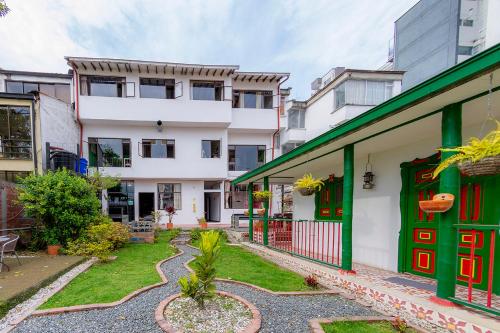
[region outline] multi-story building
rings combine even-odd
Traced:
[[[242,213],[246,206],[246,188],[240,187],[231,192],[230,180],[269,161],[272,157],[272,138],[278,127],[279,84],[290,76],[286,73],[241,72],[238,66],[185,64],[116,59],[65,57],[74,71],[76,115],[82,126],[81,142],[84,157],[88,159],[90,170],[121,177],[121,185],[108,191],[104,205],[111,217],[121,221],[131,221],[146,217],[171,205],[177,209],[174,224],[195,224],[198,218],[204,217],[210,222],[229,222],[232,214]]]
[[[500,11],[500,1],[496,0],[421,0],[410,9],[395,22],[394,43],[394,52],[389,52],[389,60],[394,62],[394,69],[405,71],[402,89],[406,90],[411,87],[494,45],[500,41],[500,22],[496,16]]]

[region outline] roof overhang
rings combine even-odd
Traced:
[[[240,67],[236,65],[207,65],[165,62],[147,61],[122,59],[102,58],[74,57],[68,56],[65,58],[69,66],[73,67],[78,70],[88,70],[112,72],[118,75],[125,73],[137,72],[142,73],[168,74],[195,75],[217,76],[222,77],[231,75]]]
[[[274,177],[271,182],[281,182],[280,177],[288,176],[285,171],[340,150],[348,144],[354,144],[439,112],[445,106],[456,103],[463,103],[487,94],[490,87],[490,73],[494,73],[492,84],[496,92],[500,86],[500,43],[400,94],[339,126],[332,129],[318,136],[289,152],[263,165],[236,178],[232,183],[236,184],[262,181],[264,177]]]
[[[232,77],[234,81],[247,82],[260,82],[264,83],[266,82],[270,83],[275,82],[275,83],[279,82],[283,79],[287,79],[290,75],[290,73],[270,72],[249,72],[235,71]]]

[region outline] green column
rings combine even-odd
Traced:
[[[354,144],[350,144],[344,147],[344,168],[343,191],[342,220],[342,269],[348,271],[352,271],[352,226],[353,204],[354,158]]]
[[[264,203],[264,208],[265,210],[263,218],[263,243],[264,245],[268,245],[268,222],[269,204],[269,200],[265,200]],[[268,176],[264,177],[264,191],[269,191],[269,181]]]
[[[437,296],[444,299],[455,296],[455,290],[457,262],[457,233],[453,225],[459,222],[460,177],[460,172],[456,166],[451,166],[444,170],[440,175],[439,191],[442,193],[449,193],[455,195],[455,200],[452,208],[448,211],[440,214],[440,218],[438,230],[437,271]],[[442,148],[453,148],[462,144],[462,113],[461,104],[453,104],[447,106],[443,109],[441,122]],[[443,160],[454,154],[449,152],[441,152],[441,159]]]
[[[249,241],[252,242],[253,240],[253,184],[254,183],[250,182],[247,189],[248,195],[248,210],[249,216],[248,214],[249,220]]]

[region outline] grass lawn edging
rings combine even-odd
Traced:
[[[161,265],[166,262],[175,258],[183,254],[184,253],[180,248],[176,254],[158,262],[155,266],[156,270],[160,276],[162,282],[147,286],[134,291],[125,296],[121,299],[117,301],[108,303],[99,303],[80,305],[71,306],[55,308],[49,309],[37,310],[32,313],[32,316],[39,316],[52,315],[64,313],[83,311],[95,309],[103,309],[113,307],[121,304],[145,292],[150,290],[167,284],[169,280],[161,269]]]
[[[317,318],[309,320],[309,326],[311,329],[311,333],[325,333],[324,328],[323,330],[322,324],[331,324],[331,323],[344,321],[347,322],[359,321],[370,322],[380,322],[385,321],[389,322],[393,320],[393,317],[383,316],[352,316],[350,317],[323,318]],[[408,327],[419,333],[425,333],[425,331],[410,325]]]
[[[259,331],[261,326],[262,318],[260,313],[258,309],[253,304],[241,297],[228,292],[220,291],[216,291],[217,294],[235,299],[243,304],[251,311],[252,315],[252,319],[249,324],[241,333],[255,333]],[[165,308],[167,307],[169,303],[178,298],[182,296],[180,293],[171,296],[166,299],[160,303],[156,309],[155,314],[155,319],[157,323],[164,332],[169,333],[181,333],[182,331],[177,330],[173,328],[164,315]]]

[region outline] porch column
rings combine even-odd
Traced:
[[[251,181],[248,185],[247,189],[248,195],[248,210],[249,216],[248,214],[249,220],[249,241],[252,242],[253,240],[253,184]]]
[[[456,166],[451,166],[441,172],[440,176],[439,191],[442,193],[449,193],[455,195],[455,200],[451,209],[446,212],[440,214],[440,219],[438,231],[438,240],[437,271],[437,297],[444,299],[455,296],[455,290],[457,262],[457,233],[453,225],[459,222],[460,179],[460,172]],[[445,107],[442,112],[441,128],[442,130],[442,148],[452,148],[462,145],[462,104],[453,104]],[[441,161],[453,155],[453,152],[441,152]]]
[[[268,222],[269,204],[269,200],[265,200],[264,203],[264,210],[265,210],[263,218],[263,245],[268,245]],[[264,183],[263,187],[264,187],[263,191],[269,191],[269,181],[268,176],[264,177]]]
[[[352,271],[352,225],[353,203],[353,187],[354,165],[354,144],[350,144],[344,147],[344,169],[343,192],[342,217],[342,251],[341,266],[344,271]]]

